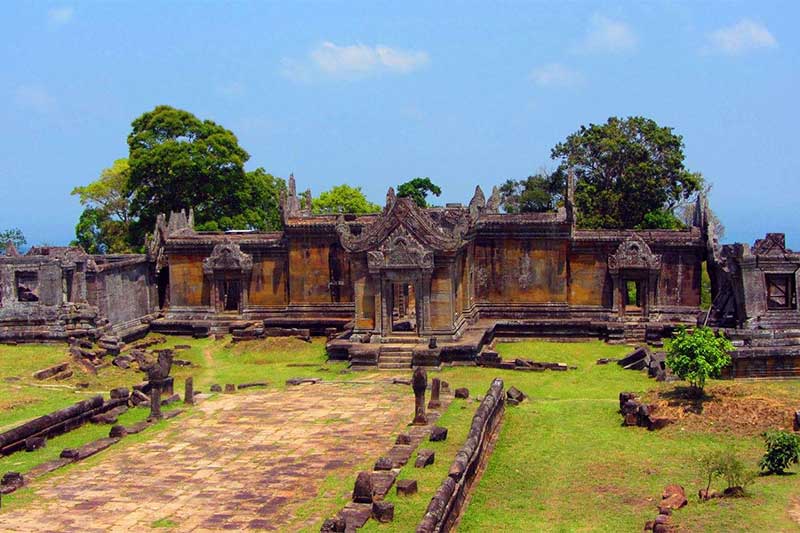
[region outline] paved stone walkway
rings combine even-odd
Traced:
[[[311,500],[317,497],[322,483],[329,474],[346,479],[349,492],[359,464],[373,461],[392,445],[396,433],[405,427],[413,412],[413,396],[409,387],[379,383],[366,385],[346,384],[301,385],[284,392],[240,392],[204,402],[193,411],[173,420],[165,431],[143,443],[107,450],[97,464],[33,483],[38,501],[0,513],[0,531],[44,531],[121,532],[149,530],[155,520],[175,524],[174,531],[211,531],[253,529],[285,531],[312,526],[324,517],[315,512]],[[294,513],[310,511],[311,517],[303,523]],[[330,494],[330,514],[338,509]]]

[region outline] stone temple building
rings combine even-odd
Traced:
[[[151,331],[202,336],[214,333],[268,335],[300,329],[329,336],[328,355],[362,366],[403,367],[473,362],[494,337],[600,338],[610,342],[659,343],[679,325],[705,323],[723,329],[737,344],[732,376],[800,375],[800,311],[796,296],[800,255],[786,248],[783,234],[770,234],[753,245],[719,243],[702,198],[698,202],[692,226],[682,230],[585,230],[577,228],[571,184],[557,213],[506,214],[499,211],[500,198],[496,190],[487,200],[479,187],[468,204],[424,209],[389,190],[382,213],[366,215],[317,215],[299,201],[293,176],[282,204],[283,231],[196,232],[191,211],[160,216],[143,255],[90,256],[77,248],[34,248],[21,257],[12,247],[0,259],[0,341],[52,341],[74,336],[117,336],[125,342]],[[700,310],[702,269],[710,273],[713,305],[709,311]]]

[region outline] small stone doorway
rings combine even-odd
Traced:
[[[241,282],[237,279],[232,279],[230,280],[223,280],[218,282],[218,292],[219,290],[218,301],[222,311],[232,311],[236,312],[240,311],[241,293]]]
[[[394,334],[405,333],[418,335],[419,331],[417,326],[416,309],[416,292],[414,283],[404,282],[392,283],[392,298],[391,329]]]

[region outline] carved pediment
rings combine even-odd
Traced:
[[[650,248],[640,236],[634,236],[622,242],[617,249],[615,253],[608,258],[609,269],[613,272],[623,269],[636,269],[659,270],[661,266],[661,258],[652,252]]]
[[[755,241],[752,252],[754,255],[767,256],[781,256],[792,253],[792,251],[787,249],[785,243],[785,234],[781,233],[767,233],[764,239],[759,239]]]
[[[228,242],[216,245],[213,250],[211,256],[203,260],[203,270],[205,274],[211,274],[216,271],[229,271],[248,272],[252,270],[252,260],[251,256],[241,251],[238,244]]]
[[[352,234],[349,226],[342,216],[338,219],[336,227],[342,246],[352,253],[378,251],[379,245],[388,239],[391,234],[401,227],[418,242],[423,244],[429,249],[439,251],[453,251],[463,245],[463,237],[469,227],[469,218],[466,212],[453,228],[449,229],[437,224],[425,210],[420,208],[409,198],[396,197],[391,190],[387,196],[387,204],[384,210],[373,223],[364,227],[360,235]]]
[[[384,242],[379,245],[378,249],[367,252],[368,267],[372,272],[383,269],[433,269],[433,251],[421,244],[402,227],[398,227]]]

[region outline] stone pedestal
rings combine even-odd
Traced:
[[[412,386],[415,396],[415,414],[413,422],[413,425],[423,425],[427,424],[427,419],[425,409],[425,394],[427,387],[427,374],[424,368],[419,367],[414,370],[412,381]]]

